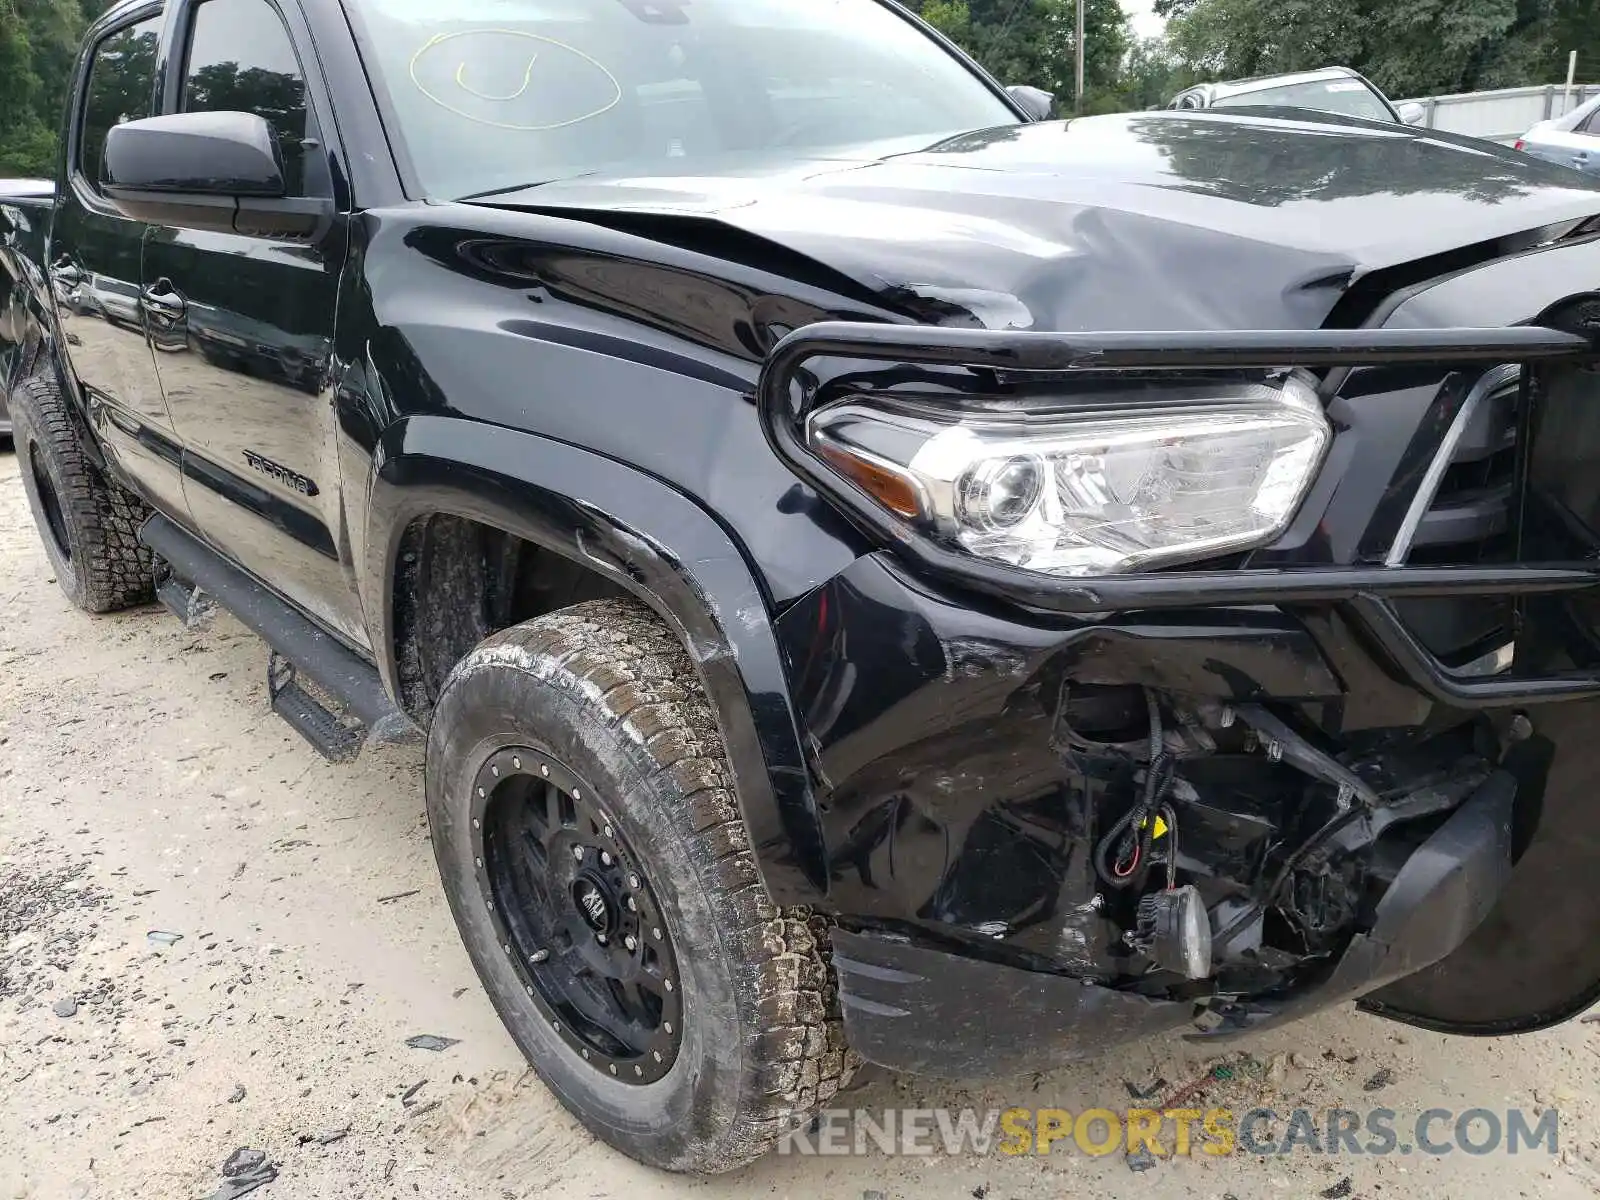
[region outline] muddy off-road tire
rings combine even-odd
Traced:
[[[844,1042],[822,920],[774,905],[759,878],[712,713],[679,642],[647,608],[631,601],[602,600],[577,605],[490,637],[453,669],[433,714],[427,753],[427,809],[443,882],[472,961],[509,1030],[549,1088],[599,1138],[646,1164],[674,1171],[712,1173],[747,1164],[830,1100],[855,1066]]]
[[[74,605],[89,613],[107,613],[148,603],[155,595],[151,552],[138,542],[137,531],[150,512],[138,498],[105,477],[86,456],[65,398],[49,369],[34,371],[14,388],[9,397],[15,448],[24,490],[58,583]]]

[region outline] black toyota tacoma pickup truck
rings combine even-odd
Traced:
[[[268,642],[270,704],[332,759],[377,742],[426,739],[426,804],[444,887],[477,970],[509,1029],[550,1087],[598,1136],[653,1165],[710,1172],[748,1161],[831,1098],[857,1062],[956,1076],[1026,1073],[1178,1028],[1217,1041],[1353,999],[1374,1014],[1458,1034],[1515,1033],[1563,1021],[1600,995],[1600,910],[1582,886],[1600,867],[1600,184],[1482,142],[1293,109],[1050,120],[1037,92],[1005,89],[919,20],[887,0],[465,0],[127,0],[92,27],[72,90],[59,181],[0,195],[8,341],[1,355],[24,488],[68,598],[95,613],[160,599],[191,623],[220,604]]]

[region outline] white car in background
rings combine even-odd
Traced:
[[[1596,96],[1563,116],[1540,122],[1514,143],[1514,147],[1531,155],[1583,171],[1600,174],[1600,96]]]
[[[1418,103],[1392,104],[1382,91],[1356,71],[1346,67],[1334,66],[1312,71],[1197,85],[1179,93],[1169,104],[1168,109],[1193,110],[1255,106],[1290,107],[1335,113],[1413,126],[1421,121],[1426,110]]]

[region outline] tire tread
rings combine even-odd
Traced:
[[[762,886],[715,720],[684,649],[653,612],[637,601],[609,599],[582,603],[491,636],[468,660],[484,655],[511,662],[538,661],[551,683],[570,672],[570,685],[604,708],[609,724],[644,750],[653,766],[648,780],[681,797],[680,825],[703,888],[719,900],[719,929],[744,974],[747,1061],[755,1065],[744,1105],[720,1147],[711,1148],[694,1169],[710,1172],[734,1168],[761,1156],[776,1139],[808,1119],[846,1085],[859,1062],[847,1048],[830,961],[829,923],[816,912],[776,906]]]
[[[103,475],[90,460],[82,444],[80,432],[57,381],[47,365],[22,381],[13,391],[10,403],[19,455],[32,456],[30,440],[48,447],[44,465],[51,474],[65,520],[73,527],[78,543],[68,564],[51,555],[59,577],[64,570],[72,572],[72,581],[61,580],[63,588],[78,607],[92,613],[108,613],[149,603],[154,599],[153,554],[138,541],[138,530],[151,512],[141,500]],[[24,481],[43,539],[51,539],[24,462]]]

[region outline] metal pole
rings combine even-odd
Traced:
[[[1577,57],[1577,51],[1573,50],[1569,54],[1568,66],[1564,94],[1563,114],[1572,110],[1572,90],[1574,82]]]
[[[1075,95],[1075,111],[1081,115],[1083,108],[1084,93],[1085,35],[1085,12],[1086,0],[1076,0],[1075,75],[1076,90]]]

